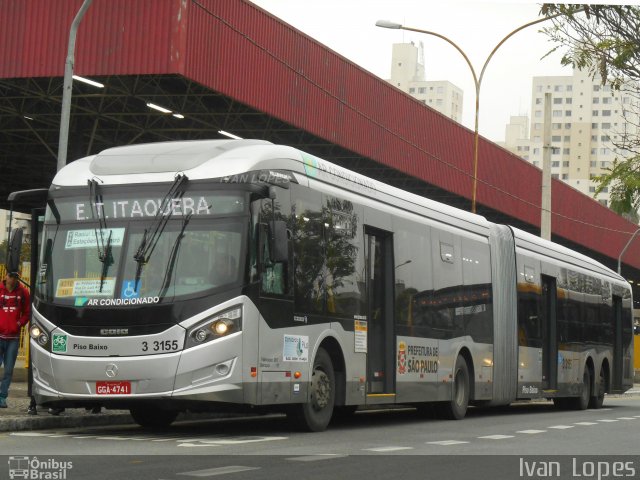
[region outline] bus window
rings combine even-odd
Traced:
[[[350,317],[366,315],[366,294],[364,286],[364,272],[363,231],[361,223],[362,215],[361,208],[349,201],[333,197],[325,197],[326,210],[325,217],[328,221],[324,224],[326,263],[327,313]]]
[[[275,263],[271,259],[268,225],[262,224],[260,226],[261,235],[259,235],[260,243],[260,249],[262,264],[262,274],[261,285],[263,293],[280,295],[286,293],[285,284],[285,264],[281,262]]]
[[[326,213],[322,207],[320,193],[309,190],[298,188],[292,184],[293,221],[294,267],[295,287],[295,311],[303,313],[315,313],[320,314],[324,312],[325,290],[324,217]]]

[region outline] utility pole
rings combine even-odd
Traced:
[[[552,152],[551,139],[551,93],[545,93],[544,106],[544,120],[543,143],[543,166],[542,173],[541,204],[541,231],[540,235],[542,239],[551,240],[551,156]]]

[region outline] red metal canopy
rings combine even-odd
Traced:
[[[463,197],[471,198],[473,132],[443,116],[251,3],[243,0],[111,0],[93,2],[80,27],[77,39],[75,73],[84,76],[145,75],[178,75],[290,125],[384,165]],[[63,76],[69,27],[83,0],[0,0],[0,80]],[[541,170],[485,139],[480,138],[477,199],[479,204],[536,226],[540,223]],[[637,227],[564,183],[553,180],[552,230],[554,234],[615,259]],[[640,241],[626,252],[625,263],[640,269],[640,245]]]

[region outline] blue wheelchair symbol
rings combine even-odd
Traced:
[[[137,290],[135,287],[135,280],[130,280],[128,281],[124,281],[122,287],[121,298],[129,299],[134,298],[139,298],[139,293],[140,284],[138,281]]]

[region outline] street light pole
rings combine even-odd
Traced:
[[[508,34],[495,46],[485,61],[478,77],[469,59],[462,49],[454,42],[445,36],[435,32],[404,26],[403,25],[385,20],[380,20],[376,22],[376,26],[393,29],[401,29],[438,37],[444,40],[453,46],[464,58],[472,74],[475,86],[475,110],[474,133],[473,156],[472,197],[471,212],[476,213],[477,182],[478,162],[479,130],[480,90],[485,71],[490,61],[496,52],[511,36],[528,27],[560,16],[560,13],[555,15],[538,19],[527,23],[519,27]]]
[[[617,268],[617,272],[620,276],[621,274],[621,260],[626,251],[636,236],[640,231],[639,227],[633,234],[621,252],[618,258]]]
[[[84,15],[92,2],[92,0],[84,0],[72,23],[69,34],[68,49],[65,65],[61,114],[61,119],[59,137],[59,142],[57,164],[57,171],[61,170],[66,164],[69,130],[71,102],[73,79],[73,73],[75,58],[75,50],[76,36],[79,25]]]

